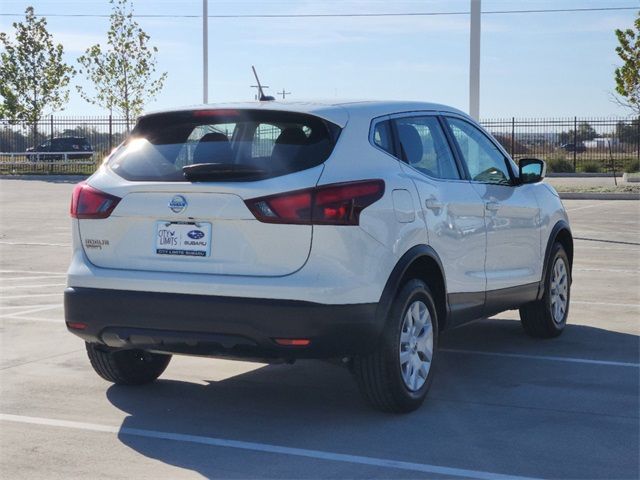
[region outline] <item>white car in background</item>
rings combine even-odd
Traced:
[[[207,105],[141,116],[130,136],[87,181],[76,186],[72,198],[73,252],[64,299],[67,328],[85,341],[92,366],[101,377],[118,384],[141,384],[153,381],[164,371],[172,353],[289,362],[301,358],[341,358],[350,366],[367,401],[381,410],[399,412],[415,410],[423,401],[431,384],[439,333],[467,321],[518,308],[524,331],[535,337],[555,337],[565,328],[569,305],[573,243],[567,216],[557,193],[542,181],[544,162],[526,158],[517,166],[501,146],[468,115],[442,104],[397,102],[362,102],[331,104],[262,102],[245,104]]]

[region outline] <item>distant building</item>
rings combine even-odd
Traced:
[[[584,146],[588,149],[600,149],[609,148],[609,144],[612,148],[618,146],[620,142],[617,138],[605,137],[598,137],[591,140],[583,141]]]

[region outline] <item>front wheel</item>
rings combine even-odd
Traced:
[[[119,385],[140,385],[153,382],[164,372],[170,361],[172,355],[157,354],[139,350],[112,350],[94,343],[86,343],[86,350],[92,366],[96,373],[106,380]]]
[[[544,282],[544,294],[542,298],[521,307],[520,312],[521,323],[526,333],[532,337],[545,338],[551,338],[559,336],[565,328],[569,310],[571,279],[571,273],[568,257],[561,243],[554,243],[547,267]]]
[[[406,283],[398,294],[391,309],[382,339],[374,352],[354,359],[354,370],[360,390],[371,405],[382,411],[397,413],[404,413],[416,410],[423,402],[431,385],[438,336],[437,327],[437,313],[432,294],[426,284],[420,280],[415,279]]]

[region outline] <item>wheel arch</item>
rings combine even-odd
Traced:
[[[556,242],[560,243],[563,247],[567,255],[569,262],[569,269],[572,271],[574,252],[574,246],[572,234],[568,222],[561,220],[554,225],[548,238],[545,252],[542,275],[538,296],[538,300],[544,295],[545,281],[547,273],[548,265],[553,246]]]
[[[444,330],[449,311],[446,292],[446,280],[441,260],[434,249],[426,245],[417,245],[407,251],[396,264],[388,279],[380,299],[376,315],[381,324],[385,323],[396,294],[406,282],[414,278],[422,280],[429,286],[433,293],[438,315],[438,324],[439,330]]]

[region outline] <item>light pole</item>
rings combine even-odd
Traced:
[[[203,103],[206,104],[208,103],[208,0],[203,0]]]
[[[470,0],[470,60],[469,83],[469,115],[479,121],[480,99],[480,52],[481,30],[481,0]]]

